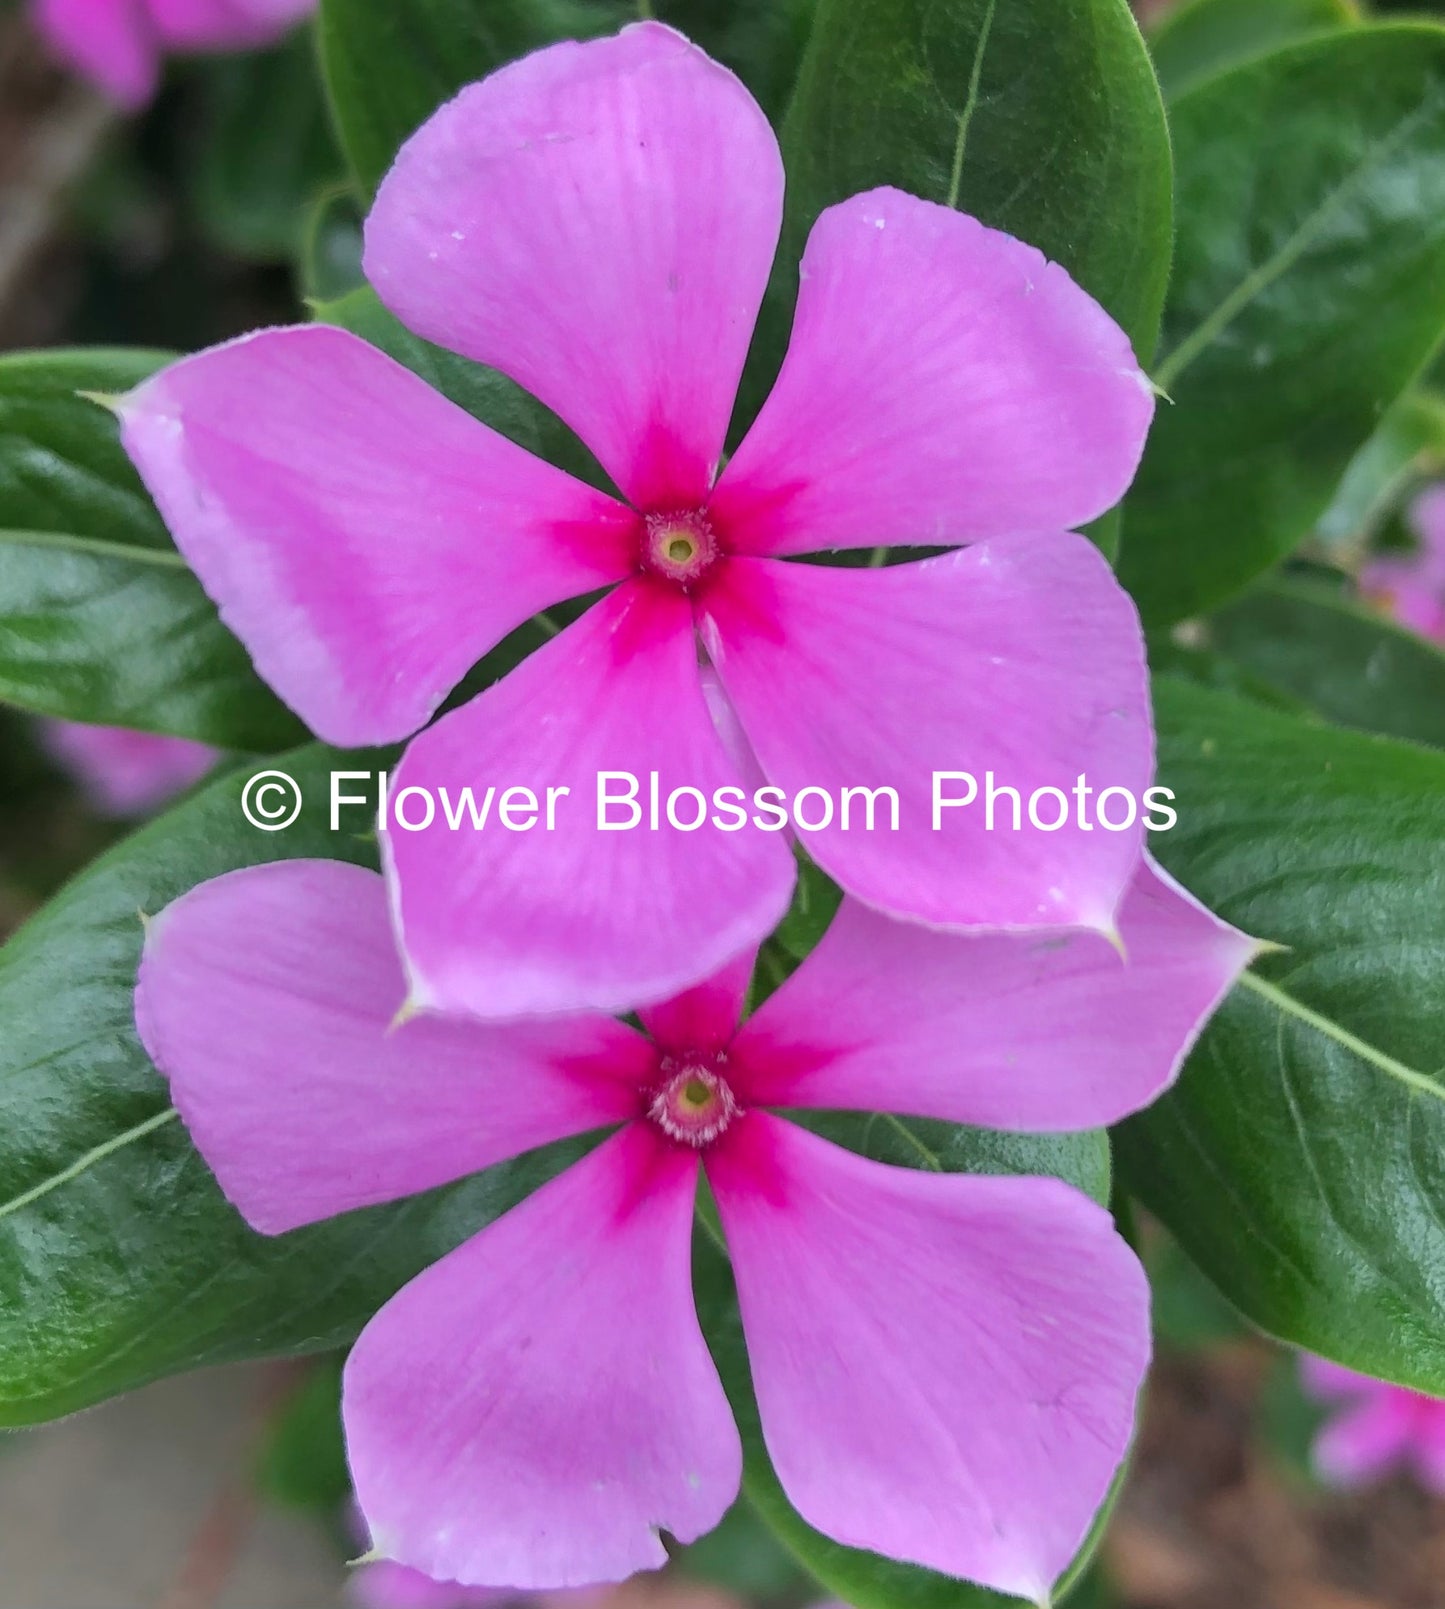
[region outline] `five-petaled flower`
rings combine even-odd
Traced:
[[[1337,1486],[1358,1486],[1398,1469],[1410,1469],[1428,1489],[1445,1497],[1445,1400],[1357,1373],[1321,1358],[1306,1355],[1301,1361],[1301,1377],[1307,1393],[1335,1410],[1314,1441],[1311,1459],[1320,1478]]]
[[[739,1491],[740,1438],[691,1300],[694,1196],[705,1171],[730,1259],[766,1446],[788,1497],[828,1537],[1040,1600],[1075,1552],[1123,1457],[1149,1349],[1147,1282],[1104,1208],[1058,1178],[958,1174],[884,1165],[830,1142],[774,1109],[877,1111],[1003,1129],[1065,1132],[1105,1125],[1144,1105],[1168,1083],[1193,1037],[1253,949],[1145,863],[1120,910],[1128,963],[1097,933],[953,936],[890,920],[847,898],[817,949],[786,984],[740,1025],[749,960],[640,1015],[646,1032],[599,1013],[506,1025],[427,1014],[387,1030],[405,988],[381,877],[350,864],[295,860],[231,873],[191,890],[149,922],[137,992],[137,1025],[196,1144],[247,1221],[267,1234],[433,1188],[546,1143],[616,1125],[612,1135],[403,1288],[364,1329],[345,1368],[344,1417],[357,1497],[379,1552],[440,1579],[538,1589],[612,1581],[665,1562],[662,1531],[686,1543],[716,1524]]]
[[[273,42],[316,7],[317,0],[34,0],[34,13],[40,30],[65,59],[125,108],[139,108],[155,94],[162,56],[174,52],[210,52],[252,49]]]
[[[979,811],[931,828],[931,773],[958,767],[1017,786],[1148,788],[1154,747],[1137,614],[1095,547],[1072,530],[1115,504],[1136,470],[1154,401],[1124,333],[1066,273],[1032,248],[947,207],[881,188],[823,211],[807,241],[792,339],[775,389],[720,475],[729,419],[779,233],[784,179],[775,135],[742,84],[671,29],[649,22],[598,42],[559,44],[505,67],[437,112],[404,146],[367,219],[365,269],[381,297],[411,330],[516,380],[581,436],[622,496],[607,495],[526,452],[361,339],[325,325],[265,331],[176,363],[120,401],[124,440],[185,555],[266,678],[323,738],[346,746],[399,739],[421,728],[480,655],[543,608],[608,587],[608,593],[508,675],[413,739],[394,789],[496,784],[572,790],[554,831],[388,831],[384,841],[415,1003],[492,1018],[627,1007],[673,994],[759,942],[786,909],[795,869],[786,841],[753,823],[599,833],[589,806],[600,770],[703,793],[763,778],[784,790],[896,787],[900,830],[811,832],[811,854],[851,894],[887,912],[946,929],[1110,929],[1141,852],[1141,829],[988,832]],[[883,545],[952,546],[950,554],[878,570],[789,562],[806,553]]]
[[[1413,553],[1385,553],[1375,556],[1360,572],[1360,587],[1365,596],[1403,624],[1427,638],[1445,644],[1445,482],[1431,487],[1416,499],[1411,509],[1411,522],[1420,545]]]

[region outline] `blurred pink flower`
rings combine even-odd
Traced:
[[[42,744],[75,778],[96,808],[107,815],[128,816],[149,813],[196,782],[216,763],[220,750],[186,739],[60,720],[44,720],[38,724]]]
[[[466,815],[383,834],[416,1003],[494,1018],[630,1006],[667,997],[761,940],[787,908],[795,863],[782,834],[708,806],[756,772],[782,793],[896,788],[898,829],[850,830],[841,807],[807,837],[812,857],[849,892],[890,913],[947,928],[1110,927],[1141,853],[1142,827],[1096,830],[1067,809],[1051,831],[993,832],[963,809],[932,830],[932,772],[963,764],[1019,787],[1148,788],[1155,758],[1142,638],[1135,609],[1095,546],[1072,530],[1116,503],[1134,475],[1155,403],[1126,336],[1097,303],[1039,251],[952,209],[887,188],[852,197],[820,215],[807,242],[791,342],[774,391],[720,475],[730,415],[779,234],[784,177],[774,131],[741,83],[673,30],[648,22],[608,39],[543,49],[461,92],[404,145],[367,221],[365,267],[380,296],[413,331],[512,377],[576,429],[623,495],[606,495],[527,453],[356,336],[321,326],[264,331],[176,363],[120,401],[124,441],[186,557],[265,677],[320,735],[344,747],[399,739],[421,728],[478,658],[542,608],[607,587],[607,595],[493,686],[415,738],[398,767],[392,794],[513,788],[571,796],[544,831],[473,830]],[[598,830],[594,797],[605,770],[693,795],[639,831]],[[882,544],[973,545],[926,561],[876,569],[791,563],[800,554]]]
[[[1360,587],[1365,596],[1403,625],[1432,640],[1445,643],[1445,482],[1427,489],[1415,502],[1411,511],[1411,522],[1420,543],[1416,553],[1385,553],[1374,558],[1361,570]]]
[[[687,1543],[717,1524],[739,1491],[740,1436],[696,1317],[691,1288],[694,1198],[704,1170],[731,1258],[764,1436],[781,1484],[804,1519],[832,1538],[1038,1600],[1074,1555],[1126,1449],[1149,1349],[1148,1283],[1105,1209],[1058,1179],[919,1171],[866,1160],[769,1109],[884,1111],[1010,1130],[1063,1131],[1106,1125],[1157,1096],[1255,948],[1146,863],[1122,905],[1128,963],[1098,934],[953,936],[890,920],[846,898],[818,949],[758,1011],[740,1024],[752,957],[641,1017],[646,1032],[597,1014],[505,1025],[427,1014],[387,1026],[406,990],[381,877],[350,864],[293,860],[235,872],[194,888],[149,922],[135,1003],[137,1026],[196,1144],[249,1224],[269,1234],[439,1186],[551,1141],[620,1125],[610,1138],[408,1284],[366,1326],[347,1363],[342,1405],[356,1494],[379,1552],[440,1578],[539,1589],[615,1580],[666,1563],[660,1532]]]
[[[175,52],[208,52],[251,49],[273,42],[316,7],[317,0],[31,0],[39,28],[62,57],[124,107],[135,110],[150,100],[157,86],[162,56]]]
[[[1310,1395],[1336,1410],[1318,1435],[1311,1452],[1319,1477],[1332,1484],[1347,1487],[1364,1484],[1397,1469],[1410,1469],[1427,1488],[1445,1497],[1445,1400],[1359,1374],[1321,1358],[1308,1356],[1301,1359],[1301,1380]]]

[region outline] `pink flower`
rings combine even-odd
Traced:
[[[1415,502],[1410,515],[1421,545],[1413,554],[1380,554],[1361,571],[1360,584],[1363,594],[1402,624],[1428,638],[1445,644],[1445,482],[1427,489]]]
[[[482,653],[542,608],[605,587],[613,590],[505,678],[413,740],[393,781],[402,790],[567,789],[551,830],[447,829],[384,833],[415,1002],[499,1019],[663,999],[760,941],[787,906],[795,865],[783,835],[681,805],[678,825],[597,831],[596,773],[620,771],[707,797],[759,773],[792,798],[803,788],[897,788],[900,829],[845,830],[841,815],[806,839],[814,858],[851,893],[880,908],[939,927],[1109,927],[1140,854],[1140,829],[987,832],[980,811],[951,810],[945,831],[931,830],[932,771],[991,769],[1026,796],[1040,785],[1147,788],[1154,756],[1141,636],[1134,608],[1091,543],[1068,531],[1116,503],[1136,468],[1154,401],[1125,337],[1098,305],[1035,250],[950,209],[884,188],[826,210],[808,241],[791,348],[772,396],[720,477],[726,429],[779,231],[784,180],[774,133],[739,81],[670,29],[642,23],[600,42],[556,45],[505,68],[443,107],[403,148],[367,222],[366,272],[412,330],[514,378],[577,430],[621,491],[619,501],[530,456],[358,338],[324,326],[265,331],[162,370],[121,403],[124,440],[188,559],[269,682],[324,738],[345,746],[395,740],[419,728]],[[782,562],[805,552],[883,544],[973,545],[924,562],[874,570]]]
[[[1126,1450],[1149,1347],[1147,1282],[1106,1211],[1057,1179],[920,1172],[865,1160],[770,1112],[770,1107],[884,1111],[1015,1130],[1072,1130],[1111,1122],[1155,1097],[1253,948],[1146,865],[1120,913],[1128,965],[1099,934],[950,936],[890,920],[849,899],[798,973],[739,1027],[750,967],[742,961],[642,1017],[647,1033],[598,1014],[503,1025],[424,1014],[387,1031],[405,988],[380,877],[348,864],[296,860],[235,872],[193,889],[149,923],[137,994],[137,1027],[199,1149],[251,1226],[269,1234],[444,1184],[541,1144],[619,1124],[609,1139],[407,1285],[365,1328],[346,1366],[343,1408],[356,1495],[381,1553],[438,1578],[535,1590],[619,1579],[663,1564],[662,1530],[687,1543],[716,1524],[739,1491],[740,1440],[694,1310],[690,1285],[694,1195],[704,1169],[737,1277],[742,1323],[769,1453],[791,1502],[814,1527],[838,1540],[1037,1599],[1073,1556]]]
[[[318,0],[33,0],[34,15],[41,31],[65,60],[124,107],[134,109],[145,105],[156,91],[162,56],[174,52],[210,52],[256,48],[280,38],[294,23],[314,10]]]
[[[220,752],[206,745],[181,738],[59,720],[45,720],[37,728],[44,746],[79,782],[97,809],[108,815],[125,816],[147,814],[199,780],[215,764]]]
[[[1301,1380],[1310,1395],[1338,1410],[1319,1433],[1312,1448],[1313,1463],[1322,1480],[1345,1488],[1364,1484],[1399,1468],[1410,1468],[1427,1488],[1445,1497],[1445,1400],[1355,1373],[1320,1357],[1306,1356],[1301,1359]]]

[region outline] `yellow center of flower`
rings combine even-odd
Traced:
[[[688,591],[711,569],[719,554],[718,542],[706,515],[700,510],[648,514],[643,518],[638,566],[644,571]]]
[[[719,1137],[740,1112],[737,1101],[719,1067],[726,1058],[717,1057],[708,1065],[689,1059],[664,1058],[660,1068],[660,1079],[649,1100],[648,1115],[673,1141],[702,1150]]]

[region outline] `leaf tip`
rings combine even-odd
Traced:
[[[123,417],[126,403],[128,399],[125,394],[85,390],[81,389],[74,392],[78,398],[92,403],[119,417]]]

